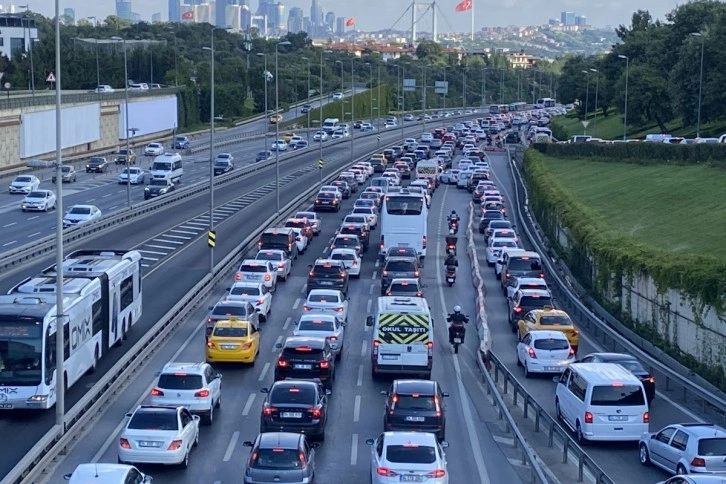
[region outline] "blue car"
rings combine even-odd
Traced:
[[[177,137],[176,136],[172,145],[172,149],[186,149],[190,147],[190,142],[187,136],[178,136]]]

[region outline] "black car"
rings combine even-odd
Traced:
[[[317,381],[287,379],[287,380],[275,382],[271,388],[262,388],[261,392],[267,394],[261,413],[260,432],[262,433],[274,431],[300,433],[308,435],[312,438],[320,441],[324,440],[327,415],[328,396],[331,392],[325,389],[321,383]]]
[[[272,155],[271,151],[261,151],[256,154],[255,162],[267,161]]]
[[[447,392],[443,392],[436,381],[410,379],[412,380],[394,380],[389,390],[380,392],[387,396],[384,415],[384,431],[413,431],[434,433],[439,441],[445,440],[446,420],[444,398],[449,396]]]
[[[310,443],[306,435],[286,432],[269,432],[259,434],[254,442],[250,441],[244,441],[243,446],[251,448],[250,456],[245,470],[246,482],[281,482],[282,477],[288,482],[312,482],[315,471],[315,449],[320,443]]]
[[[173,182],[166,178],[151,178],[144,190],[144,199],[146,200],[167,194],[175,190],[175,186]]]
[[[330,183],[331,186],[337,186],[340,190],[342,194],[342,198],[345,199],[349,199],[351,196],[351,188],[349,184],[345,181],[341,180],[337,180]]]
[[[310,270],[307,279],[307,290],[308,294],[312,289],[335,289],[340,291],[347,295],[349,282],[349,274],[343,261],[327,259],[317,259],[314,264],[310,266]]]
[[[86,163],[86,173],[106,173],[108,169],[108,163],[105,157],[93,157]]]
[[[511,132],[506,135],[505,139],[505,143],[508,144],[517,144],[521,143],[521,139],[519,133],[515,132]]]
[[[361,252],[365,252],[368,250],[370,243],[370,232],[367,227],[368,227],[367,222],[366,224],[356,223],[347,223],[341,227],[338,233],[341,235],[353,235],[357,236],[359,241],[361,245]]]
[[[420,276],[420,271],[418,263],[418,258],[408,257],[390,257],[385,262],[381,274],[381,288],[380,290],[381,296],[384,296],[392,280],[398,278],[413,278],[418,279]]]
[[[289,378],[302,379],[318,379],[326,389],[332,389],[335,372],[335,355],[326,338],[318,337],[291,336],[286,339],[284,344],[280,343],[276,344],[276,348],[281,349],[275,365],[274,378],[276,382]]]
[[[228,160],[216,160],[214,164],[214,175],[217,176],[232,171],[234,167],[233,162]]]
[[[318,212],[323,210],[334,211],[339,212],[341,207],[340,202],[334,193],[330,192],[319,192],[314,202],[314,211]]]
[[[479,233],[485,233],[487,228],[489,224],[492,220],[504,220],[505,218],[504,214],[499,210],[488,210],[483,212],[479,225]]]
[[[614,353],[591,353],[576,362],[579,363],[615,363],[620,365],[640,379],[645,390],[648,403],[650,404],[655,397],[655,379],[645,368],[641,362],[633,356],[628,354]]]
[[[187,136],[176,136],[172,144],[172,149],[185,149],[189,148],[190,144],[190,142]]]
[[[418,258],[417,250],[413,247],[399,246],[394,247],[389,247],[383,258],[384,261],[392,257],[403,257]]]

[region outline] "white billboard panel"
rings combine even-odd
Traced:
[[[24,159],[55,151],[56,147],[56,111],[52,109],[21,114],[20,139],[20,158]],[[100,140],[100,104],[96,103],[63,108],[61,116],[61,143],[63,149],[69,148],[93,142]]]
[[[174,130],[177,126],[177,101],[176,96],[164,97],[166,98],[147,100],[130,100],[128,105],[129,115],[129,121],[128,128],[137,130],[133,136],[136,137],[156,133],[167,130]],[[122,100],[120,104],[119,121],[119,140],[126,140],[126,115],[125,104]]]

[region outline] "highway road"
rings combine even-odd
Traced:
[[[160,212],[156,215],[141,219],[88,240],[86,247],[125,247],[140,249],[145,259],[145,282],[144,315],[132,331],[127,345],[133,345],[144,330],[150,327],[184,294],[206,273],[208,255],[204,234],[209,219],[205,209],[207,196],[184,201]],[[274,170],[274,166],[238,181],[216,189],[217,254],[226,254],[249,233],[250,228],[258,226],[274,212]],[[37,441],[53,423],[53,412],[37,413],[0,413],[0,434],[22,436],[11,443],[7,442],[0,445],[0,475],[4,475]],[[312,169],[317,159],[317,150],[313,151],[280,166],[281,179],[285,184],[281,193],[281,201],[283,205],[307,187],[318,182],[319,176],[317,169]],[[115,361],[124,349],[114,349],[99,364],[99,370],[95,375],[84,378],[70,389],[66,400],[67,408],[71,407]],[[21,279],[35,274],[53,262],[49,256],[0,279],[0,291],[6,291]],[[349,162],[349,146],[331,149],[327,157],[326,171],[339,168]],[[357,153],[363,153],[376,148],[377,141],[375,136],[356,142]],[[398,135],[398,131],[382,134],[382,143],[393,144]],[[422,128],[414,126],[406,129],[409,136]]]
[[[459,303],[470,315],[474,310],[474,297],[467,260],[461,259],[460,277],[455,287],[447,287],[442,278],[443,250],[435,243],[430,248],[423,274],[426,296],[435,320],[436,337],[433,375],[451,395],[447,402],[448,467],[451,483],[519,483],[521,467],[508,463],[517,461],[511,448],[499,443],[508,441],[498,423],[496,413],[479,389],[476,363],[473,358],[477,348],[476,335],[467,336],[467,350],[455,357],[447,343],[445,317],[450,308]],[[340,214],[323,214],[323,233],[314,239],[308,251],[296,261],[289,281],[281,284],[273,297],[273,315],[262,326],[262,348],[255,367],[217,366],[223,374],[223,405],[212,427],[203,427],[199,446],[192,454],[189,469],[183,470],[153,466],[141,466],[160,483],[238,483],[249,454],[241,442],[254,439],[259,429],[259,416],[264,398],[259,389],[272,383],[274,363],[277,353],[273,346],[292,332],[304,300],[306,265],[323,255],[341,219],[352,204],[349,199]],[[365,253],[362,277],[351,282],[349,323],[346,329],[345,347],[330,405],[326,441],[318,450],[316,482],[323,484],[368,482],[370,455],[365,439],[377,436],[382,430],[383,397],[379,394],[389,383],[371,380],[369,363],[370,333],[364,322],[379,292],[379,268],[374,250]],[[203,325],[206,312],[202,309],[179,332],[139,376],[129,391],[125,391],[103,419],[61,465],[57,475],[72,471],[79,462],[116,462],[116,442],[124,414],[146,400],[156,372],[167,361],[200,361],[204,359]],[[453,189],[443,187],[435,193],[429,221],[429,241],[441,241],[447,229],[445,217],[454,208],[463,213],[469,198]],[[221,287],[210,304],[223,294]],[[372,239],[379,237],[376,229]]]
[[[483,236],[477,233],[476,237],[480,263],[487,292],[487,307],[488,319],[493,338],[493,352],[507,367],[530,394],[551,416],[555,415],[554,400],[555,383],[547,376],[525,379],[521,368],[516,367],[516,338],[509,328],[507,318],[507,303],[493,269],[488,267],[484,255],[485,246]],[[650,483],[665,479],[668,475],[659,469],[640,465],[638,458],[637,443],[593,443],[583,448],[607,474],[616,482],[627,482]],[[669,424],[680,422],[692,422],[701,420],[697,413],[671,400],[665,393],[661,382],[656,381],[658,393],[651,406],[650,417],[650,430],[656,431]],[[494,179],[508,204],[509,217],[516,223],[526,248],[531,250],[532,246],[523,233],[521,221],[517,220],[512,205],[515,201],[514,184],[506,154],[490,154]],[[604,350],[581,329],[578,357],[583,357],[589,353]]]

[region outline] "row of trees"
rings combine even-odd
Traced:
[[[566,59],[562,67],[558,92],[559,100],[565,103],[578,102],[581,116],[585,116],[586,104],[591,114],[600,108],[605,116],[613,106],[622,112],[625,104],[626,80],[628,89],[628,125],[639,126],[656,123],[663,132],[667,132],[666,124],[679,119],[683,126],[693,126],[697,123],[699,107],[699,88],[702,88],[701,102],[701,123],[726,119],[726,92],[723,88],[726,77],[726,52],[722,47],[726,38],[726,4],[713,0],[695,0],[679,6],[666,15],[665,21],[654,20],[648,11],[639,10],[633,14],[630,26],[619,26],[615,31],[620,41],[609,54],[602,56],[573,56]],[[700,82],[702,51],[703,55],[702,87]],[[595,100],[595,82],[599,83]]]
[[[265,85],[264,66],[274,74],[276,49],[278,53],[279,104],[283,107],[318,93],[320,84],[321,47],[314,47],[305,33],[289,34],[282,39],[265,40],[254,31],[247,34],[232,33],[222,29],[213,30],[209,24],[129,23],[113,16],[95,25],[83,20],[76,25],[63,25],[61,33],[62,89],[92,89],[98,84],[108,84],[119,89],[125,85],[123,44],[118,38],[126,40],[128,77],[135,81],[183,87],[180,127],[208,121],[210,117],[210,52],[202,48],[210,46],[214,35],[215,61],[215,98],[217,113],[227,120],[264,111]],[[505,56],[464,56],[444,51],[439,44],[424,41],[418,45],[416,56],[404,55],[394,61],[386,61],[376,52],[363,52],[360,57],[343,52],[322,50],[323,93],[351,87],[351,63],[355,62],[355,85],[377,85],[380,71],[380,82],[392,87],[388,91],[389,101],[381,105],[397,106],[397,97],[402,94],[405,110],[421,109],[423,104],[423,79],[426,75],[426,106],[430,108],[481,105],[485,98],[487,103],[506,103],[543,96],[555,96],[556,78],[552,72],[513,70]],[[32,73],[30,56],[18,51],[10,59],[0,58],[0,71],[4,72],[3,80],[16,88],[29,88],[32,75],[37,89],[46,88],[45,78],[54,70],[55,43],[52,20],[36,15],[39,37],[32,51]],[[416,79],[416,91],[399,93],[396,87],[402,77]],[[446,97],[434,93],[434,82],[445,80],[449,83]],[[268,83],[268,109],[275,107],[274,83]],[[343,63],[343,79],[338,61]],[[276,45],[285,40],[289,45]]]

